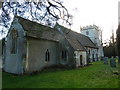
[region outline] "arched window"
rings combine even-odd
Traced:
[[[17,52],[17,40],[18,34],[17,30],[13,29],[11,32],[11,53],[14,54]]]
[[[67,52],[65,50],[64,55],[65,61],[67,58]]]
[[[47,61],[47,63],[50,59],[50,54],[48,48],[45,54],[45,61]]]
[[[66,60],[67,58],[67,51],[63,51],[62,49],[62,59]]]

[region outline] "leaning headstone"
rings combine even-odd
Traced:
[[[104,64],[108,64],[108,57],[104,57]]]
[[[113,58],[111,58],[110,61],[110,66],[112,67],[116,67],[116,60]]]

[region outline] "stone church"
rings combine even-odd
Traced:
[[[101,60],[102,57],[104,57],[103,47],[102,42],[102,36],[101,35],[102,33],[98,26],[94,25],[91,25],[81,28],[81,34],[82,34],[89,37],[92,41],[98,48],[98,52],[97,50],[98,55],[98,59]]]
[[[18,16],[15,16],[7,35],[3,40],[2,46],[3,48],[2,54],[3,62],[3,69],[6,73],[7,72],[15,74],[21,74],[30,73],[38,71],[41,71],[43,68],[56,65],[63,65],[71,67],[78,67],[87,65],[90,61],[90,59],[93,59],[93,57],[96,62],[98,58],[98,52],[97,54],[98,47],[94,44],[90,38],[86,36],[79,33],[73,31],[62,26],[58,24],[56,24],[54,28],[51,28],[23,18]],[[94,54],[94,56],[92,52],[96,52]]]

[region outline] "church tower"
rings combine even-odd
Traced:
[[[93,42],[97,47],[98,45],[98,58],[100,59],[102,59],[100,58],[104,56],[102,42],[102,32],[99,28],[98,26],[94,25],[89,25],[91,26],[82,27],[80,28],[81,34],[82,34],[89,37]]]

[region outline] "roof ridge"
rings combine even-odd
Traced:
[[[45,25],[43,25],[37,22],[29,20],[29,19],[24,18],[20,16],[15,16],[13,21],[12,24],[14,23],[15,24],[14,22],[16,22],[20,24],[24,31],[26,31],[26,36],[29,37],[35,38],[38,39],[44,39],[53,41],[57,41],[58,42],[60,38],[60,33],[56,30],[55,29]]]
[[[29,19],[23,17],[16,15],[18,16],[14,16],[14,20],[16,17],[18,20],[23,19],[21,20],[29,21],[29,22],[37,24],[44,27],[47,26],[45,27],[51,28],[51,27],[37,22],[35,21],[33,21]],[[53,29],[53,28],[52,27],[52,29]]]

